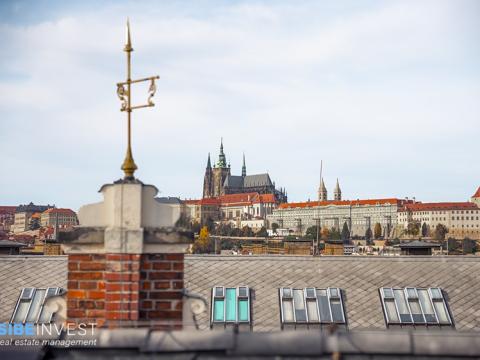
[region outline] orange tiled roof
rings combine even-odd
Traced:
[[[476,198],[480,197],[480,185],[477,190],[473,196],[472,197]]]
[[[73,210],[64,208],[49,208],[42,213],[45,214],[51,214],[49,213],[56,214],[56,213],[61,214],[74,215],[75,213]]]
[[[426,211],[447,210],[457,210],[474,209],[478,209],[478,206],[476,204],[469,202],[441,202],[437,203],[423,203],[407,204],[399,211]]]
[[[200,204],[201,200],[195,199],[191,199],[187,200],[184,200],[184,203],[187,205],[195,205]]]
[[[380,204],[380,205],[389,204],[395,204],[400,205],[409,200],[402,200],[395,198],[387,198],[385,199],[375,199],[353,200],[343,200],[337,201],[333,200],[321,201],[312,201],[306,202],[288,203],[280,204],[279,208],[283,209],[292,208],[303,208],[321,206],[326,206],[330,205],[341,206],[371,205],[375,205]]]
[[[33,213],[31,216],[31,218],[40,218],[41,216],[41,214],[39,213]]]

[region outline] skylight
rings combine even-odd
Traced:
[[[249,288],[245,286],[235,287],[227,287],[217,286],[212,289],[212,310],[211,319],[212,323],[250,323],[250,293]]]
[[[395,324],[406,325],[452,325],[452,321],[450,316],[442,290],[439,288],[421,288],[407,287],[405,288],[381,288],[380,291],[385,318],[387,325]]]
[[[46,300],[54,296],[60,295],[64,293],[64,289],[58,287],[40,288],[35,288],[32,287],[28,288],[23,288],[18,299],[13,313],[10,320],[10,323],[27,323],[42,324],[49,323],[53,320],[54,313],[45,306]]]
[[[282,324],[328,324],[332,323],[345,324],[345,319],[343,302],[340,289],[336,288],[331,288],[321,289],[311,287],[307,288],[296,289],[290,288],[280,288],[279,290],[281,317]]]

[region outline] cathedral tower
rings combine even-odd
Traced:
[[[208,198],[213,196],[213,188],[212,183],[213,185],[212,179],[213,181],[213,175],[210,157],[210,153],[209,152],[208,157],[207,164],[204,177],[203,194],[203,198]]]
[[[223,138],[221,141],[219,157],[216,166],[213,167],[212,172],[212,188],[211,197],[217,197],[225,194],[224,188],[224,184],[225,180],[230,174],[230,168],[227,164],[226,157],[223,150]]]
[[[334,190],[334,200],[338,201],[342,200],[342,195],[341,190],[339,184],[338,177],[337,179],[336,186]]]

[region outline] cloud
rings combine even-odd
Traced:
[[[315,197],[320,159],[324,159],[326,182],[333,188],[335,178],[339,176],[345,197],[414,196],[421,200],[464,200],[478,184],[479,169],[470,165],[477,161],[474,145],[479,135],[479,57],[478,4],[466,1],[414,1],[363,3],[353,2],[348,6],[314,2],[282,3],[206,1],[202,3],[172,4],[118,2],[51,9],[37,21],[23,11],[26,21],[3,21],[0,26],[6,56],[0,59],[0,148],[8,174],[0,179],[2,202],[13,204],[33,200],[77,208],[84,203],[97,200],[96,188],[119,177],[125,146],[125,119],[115,93],[115,83],[125,78],[123,45],[125,16],[129,14],[132,25],[134,78],[160,73],[155,108],[138,110],[133,116],[134,154],[142,180],[157,185],[164,194],[199,197],[207,152],[215,158],[220,136],[225,138],[225,150],[235,172],[240,173],[242,151],[246,153],[249,173],[268,171],[278,185],[286,187],[292,201]],[[146,88],[135,88],[135,101],[146,101]]]

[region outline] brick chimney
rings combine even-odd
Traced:
[[[104,197],[104,202],[83,206],[78,213],[80,225],[71,233],[62,233],[61,241],[63,249],[68,256],[67,321],[71,323],[95,323],[99,326],[115,327],[120,326],[146,326],[162,329],[181,328],[183,315],[183,287],[184,253],[193,239],[191,232],[181,232],[173,227],[180,214],[179,209],[156,201],[155,197],[158,191],[154,186],[145,185],[137,180],[124,180],[111,184],[104,185],[100,190]]]

